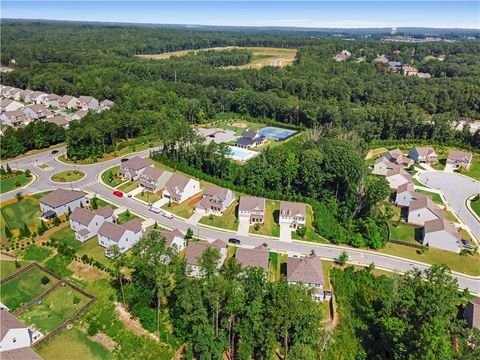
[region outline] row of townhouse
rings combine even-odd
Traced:
[[[391,190],[395,192],[395,198],[394,203],[403,210],[401,213],[406,222],[413,226],[421,228],[420,235],[422,243],[426,245],[451,251],[459,252],[461,247],[460,244],[461,237],[457,229],[445,218],[443,210],[436,204],[432,200],[429,196],[416,192],[412,181],[414,177],[403,168],[411,166],[413,162],[433,164],[437,162],[437,155],[433,149],[428,147],[417,147],[411,149],[407,157],[398,149],[389,151],[381,155],[375,162],[372,173],[376,175],[384,176],[388,182]]]
[[[52,123],[65,128],[68,127],[69,120],[66,116],[57,114],[49,109],[44,104],[34,104],[26,106],[10,99],[2,99],[0,102],[0,108],[6,111],[0,112],[0,121],[5,125],[16,127],[28,125],[31,121],[39,120]],[[76,114],[77,118],[82,114]],[[70,120],[76,118],[71,116]],[[6,110],[8,109],[16,109],[14,110]]]

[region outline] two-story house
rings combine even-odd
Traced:
[[[59,188],[53,191],[39,199],[40,207],[42,213],[42,217],[47,219],[51,218],[55,216],[61,216],[65,214],[69,211],[74,211],[76,208],[81,207],[81,204],[85,205],[89,203],[85,193],[81,191],[76,191],[64,189]]]
[[[436,153],[432,147],[415,147],[409,150],[409,158],[416,162],[416,163],[420,163],[435,164],[437,161],[438,157]]]
[[[80,107],[79,100],[79,99],[73,96],[67,95],[65,95],[59,99],[58,102],[59,108],[64,109],[77,109]]]
[[[139,185],[147,191],[154,193],[164,188],[172,175],[171,172],[154,167],[148,167],[140,174],[139,181]]]
[[[280,205],[279,223],[287,224],[292,229],[296,229],[300,226],[305,225],[306,219],[306,204],[302,203],[282,201],[281,200]]]
[[[13,111],[7,111],[0,114],[0,120],[3,124],[14,127],[18,127],[20,126],[27,125],[30,121],[31,123],[31,119],[25,115],[25,113],[21,110],[15,110]]]
[[[266,275],[268,274],[269,262],[269,250],[261,245],[252,249],[237,247],[235,254],[235,259],[244,269],[256,267],[260,268],[264,271]]]
[[[10,99],[1,99],[0,102],[0,112],[14,111],[17,110],[21,109],[25,106],[23,104],[14,100]]]
[[[116,245],[121,253],[128,251],[131,248],[139,241],[143,234],[143,230],[141,222],[137,219],[133,219],[121,225],[116,224],[109,222],[103,222],[103,223],[98,230],[98,237],[99,245],[105,248],[105,255],[111,257],[111,253],[109,251],[110,247]]]
[[[40,91],[35,91],[29,95],[29,102],[37,104],[41,104],[48,95],[48,94],[45,93]]]
[[[218,215],[222,215],[225,210],[231,205],[235,198],[234,192],[229,189],[224,188],[214,185],[208,185],[204,191],[202,199],[196,204],[195,212],[203,214],[207,214],[212,213]]]
[[[381,155],[375,162],[373,168],[372,174],[376,175],[385,176],[386,176],[388,171],[396,168],[400,166],[392,162],[385,157]]]
[[[50,94],[43,100],[43,104],[48,107],[50,106],[52,107],[59,108],[59,102],[61,98],[62,97],[56,94]]]
[[[95,110],[97,109],[99,105],[99,101],[95,98],[91,96],[80,96],[79,99],[79,104],[81,109],[84,110]]]
[[[411,201],[408,209],[407,222],[412,224],[417,225],[423,226],[427,221],[439,219],[444,218],[443,212],[438,205],[434,203],[430,197],[424,196]]]
[[[134,180],[138,179],[143,172],[145,170],[150,167],[154,167],[154,163],[148,159],[139,157],[140,156],[135,156],[127,161],[121,163],[120,168],[120,174],[123,178],[127,179]]]
[[[239,218],[248,219],[251,224],[256,223],[264,223],[265,207],[265,199],[263,198],[247,196],[242,196],[239,201],[238,214]]]
[[[169,179],[166,184],[163,193],[163,197],[168,199],[173,202],[180,203],[188,199],[197,194],[201,191],[200,184],[198,180],[181,175],[175,172]]]
[[[313,289],[313,293],[312,298],[316,301],[322,301],[325,299],[324,286],[324,278],[321,260],[316,256],[311,256],[307,257],[288,257],[287,262],[287,280],[289,284],[296,284],[300,283],[308,287]]]
[[[42,120],[46,118],[53,117],[54,114],[46,107],[42,104],[33,104],[23,108],[23,111],[29,118],[34,119],[40,119]]]
[[[407,183],[400,185],[397,189],[397,190],[395,198],[395,204],[400,207],[405,207],[405,208],[409,207],[411,202],[414,200],[418,199],[425,196],[426,195],[416,192],[415,193],[414,185],[411,183]]]
[[[471,152],[467,152],[455,150],[449,150],[447,161],[447,164],[450,164],[453,168],[457,169],[461,167],[462,168],[466,170],[468,170],[470,167],[472,160],[473,156]]]
[[[91,211],[84,208],[79,207],[74,210],[69,217],[70,221],[70,225],[72,229],[75,233],[75,236],[78,241],[83,242],[97,235],[98,231],[101,226],[106,221],[113,222],[113,218],[114,210],[109,206],[102,207],[103,208]]]
[[[207,248],[212,247],[218,250],[220,255],[219,260],[217,264],[217,269],[220,269],[227,256],[227,247],[226,243],[220,240],[216,240],[211,243],[205,242],[207,241],[193,242],[189,243],[187,247],[186,246],[185,257],[187,268],[187,274],[194,277],[199,277],[203,276],[199,261],[199,260],[203,253]]]
[[[165,237],[167,246],[175,248],[177,252],[180,252],[184,250],[186,246],[186,243],[185,236],[181,231],[177,229],[174,229],[170,231],[163,231],[162,234]]]
[[[385,177],[389,184],[390,189],[395,191],[399,188],[398,187],[404,184],[409,183],[411,182],[413,178],[411,174],[404,170],[401,166],[398,166],[393,169],[387,171],[386,177]]]

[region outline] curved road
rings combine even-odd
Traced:
[[[299,254],[308,254],[313,250],[318,256],[328,259],[337,259],[343,250],[349,254],[349,263],[363,265],[374,263],[376,267],[394,271],[403,272],[416,268],[423,270],[429,266],[411,260],[394,257],[366,250],[360,250],[325,244],[308,243],[296,241],[286,242],[271,238],[254,236],[243,236],[224,230],[190,224],[187,220],[177,218],[169,219],[149,211],[147,205],[127,197],[119,198],[114,196],[111,189],[97,181],[97,177],[103,170],[119,164],[119,158],[105,162],[88,165],[69,165],[61,163],[55,160],[56,156],[65,151],[65,148],[59,148],[60,153],[55,155],[48,151],[34,155],[28,156],[17,161],[11,161],[10,166],[22,169],[28,168],[37,175],[37,181],[25,187],[20,191],[27,193],[37,192],[60,187],[79,189],[96,194],[118,205],[127,207],[146,218],[154,219],[158,223],[170,228],[177,228],[185,232],[188,228],[192,229],[197,236],[208,239],[220,239],[226,241],[231,237],[239,238],[244,246],[256,246],[265,243],[273,250]],[[79,181],[72,184],[57,184],[50,181],[51,174],[61,171],[74,168],[74,167],[86,173],[86,177]],[[460,288],[466,288],[475,293],[480,294],[480,277],[474,277],[458,273],[454,273]],[[53,170],[45,171],[35,166],[37,164],[48,164]],[[2,199],[12,198],[18,190],[2,195]],[[141,156],[149,155],[149,150],[136,153]]]
[[[466,200],[473,195],[480,193],[480,182],[474,179],[455,173],[451,173],[440,171],[429,171],[418,174],[419,180],[430,187],[441,191],[446,199],[454,210],[456,214],[470,229],[479,242],[480,240],[480,223],[468,209],[466,205]]]

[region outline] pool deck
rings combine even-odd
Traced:
[[[238,148],[233,146],[229,146],[232,152],[233,153],[227,156],[234,160],[241,162],[245,162],[259,155],[260,153],[261,152],[246,149]],[[246,155],[244,156],[240,156],[242,153]]]

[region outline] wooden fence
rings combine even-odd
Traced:
[[[414,243],[397,240],[390,239],[389,242],[397,244],[406,246],[415,248],[420,249],[424,246],[423,245]]]

